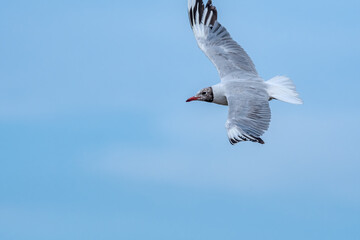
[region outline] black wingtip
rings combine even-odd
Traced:
[[[256,140],[251,140],[254,142],[258,142],[258,143],[263,145],[264,144],[266,143],[260,138],[259,137],[255,137],[251,135],[250,137],[251,137]]]
[[[235,145],[237,143],[239,142],[234,141],[236,140],[230,139],[229,140],[229,141],[231,145]]]
[[[209,0],[206,5],[206,8],[208,8],[208,12],[205,19],[205,22],[207,22],[211,12],[213,12],[213,15],[210,21],[210,25],[213,26],[217,20],[217,15],[218,15],[216,7],[212,5],[212,0]]]
[[[195,5],[189,9],[189,12],[190,24],[192,28],[196,22],[200,20],[200,22],[202,20],[205,8],[209,9],[208,10],[203,23],[204,24],[208,23],[211,11],[213,13],[209,23],[210,27],[212,28],[217,20],[217,11],[216,7],[212,5],[212,1],[210,0],[207,3],[205,7],[204,4],[202,0],[196,0],[195,3]],[[198,13],[199,19],[199,20],[195,19],[195,17]]]
[[[189,12],[190,24],[192,28],[194,24],[193,20],[194,22],[193,17],[193,9],[191,8],[190,7]]]
[[[243,138],[239,136],[237,136],[241,139],[233,138],[234,139],[229,139],[230,144],[233,145],[234,145],[240,142],[245,141],[249,141],[261,144],[262,145],[266,143],[262,140],[263,139],[257,137],[251,136],[252,139],[248,138]]]

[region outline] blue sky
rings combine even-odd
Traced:
[[[225,1],[213,1],[219,11],[219,20],[252,57],[260,74],[266,79],[283,73],[293,79],[305,103],[301,106],[271,102],[273,116],[269,131],[264,136],[265,146],[246,142],[232,147],[228,142],[224,126],[227,114],[225,107],[202,103],[185,104],[185,100],[201,88],[219,82],[216,70],[197,47],[188,22],[186,1],[68,1],[3,1],[0,13],[0,239],[158,239],[248,239],[293,239],[341,239],[360,240],[360,156],[358,145],[360,115],[358,91],[360,87],[360,30],[359,1]]]

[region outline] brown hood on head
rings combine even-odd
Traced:
[[[210,87],[206,88],[205,88],[200,91],[193,97],[190,98],[185,102],[198,101],[213,102],[214,98],[213,89]]]

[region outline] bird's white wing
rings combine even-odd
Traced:
[[[226,125],[229,140],[232,145],[242,141],[250,141],[264,144],[264,141],[259,137],[268,129],[271,118],[271,113],[268,100],[268,95],[264,89],[255,85],[253,81],[252,83],[234,84],[230,84],[226,87],[227,97],[229,108],[228,118]]]
[[[190,23],[199,47],[215,65],[219,73],[221,78],[223,78],[229,74],[236,72],[249,75],[257,75],[256,69],[252,61],[245,51],[233,40],[228,32],[217,20],[217,10],[212,4],[212,0],[209,0],[205,7],[202,0],[188,0],[188,8]]]

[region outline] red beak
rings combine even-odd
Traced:
[[[193,97],[189,98],[186,102],[188,102],[195,101],[199,99],[198,97]]]

